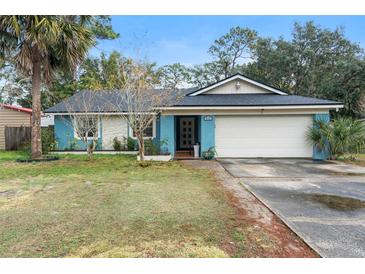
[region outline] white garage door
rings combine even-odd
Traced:
[[[293,115],[291,116],[216,116],[216,121],[215,140],[218,157],[312,157],[312,147],[307,143],[305,135],[308,127],[312,126],[312,115]]]

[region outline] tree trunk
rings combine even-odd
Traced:
[[[144,161],[144,141],[143,136],[139,136],[137,137],[139,144],[139,150],[140,160],[143,161]]]
[[[87,148],[88,160],[92,160],[93,152],[93,146],[91,144],[87,144]]]
[[[31,128],[31,155],[32,159],[40,158],[42,156],[41,133],[41,89],[40,91],[41,83],[41,64],[39,58],[36,58],[33,62],[32,88],[32,116],[31,123],[32,121]]]

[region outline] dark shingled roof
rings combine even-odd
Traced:
[[[297,106],[316,105],[320,106],[333,105],[342,105],[342,103],[334,101],[294,95],[262,94],[203,94],[195,96],[189,96],[187,95],[198,89],[180,89],[177,94],[181,99],[171,105],[177,107],[228,106]],[[98,95],[89,96],[92,98],[91,111],[96,112],[120,112],[127,111],[127,107],[121,102],[121,96],[119,91],[101,91],[97,92],[91,92]],[[83,112],[79,104],[82,97],[87,98],[91,91],[81,91],[61,102],[46,110],[45,113],[64,113],[69,112],[70,108],[75,112]],[[120,106],[116,110],[114,102],[120,102]],[[157,92],[160,90],[151,90],[151,92]]]

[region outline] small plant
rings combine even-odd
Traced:
[[[127,150],[130,151],[135,151],[137,149],[136,146],[136,142],[132,137],[128,137],[127,140]]]
[[[77,149],[77,140],[78,139],[74,138],[70,140],[69,139],[67,150],[71,150],[72,151]]]
[[[202,152],[202,158],[205,160],[210,160],[214,159],[214,158],[217,154],[215,149],[214,147],[210,147],[207,151]]]
[[[116,151],[122,151],[123,149],[123,145],[121,141],[116,137],[113,139],[113,149]]]
[[[158,155],[159,153],[159,148],[153,141],[149,139],[150,140],[145,140],[144,144],[145,146],[145,152],[144,150],[145,155]]]
[[[48,152],[56,149],[57,142],[54,136],[54,131],[53,127],[48,127],[46,128],[42,128],[41,132],[42,134],[42,150],[44,154],[48,154]]]
[[[145,168],[151,165],[152,164],[148,161],[139,161],[138,164],[140,167]]]
[[[19,150],[25,153],[30,156],[31,154],[31,145],[30,141],[23,141],[20,145],[18,149]]]

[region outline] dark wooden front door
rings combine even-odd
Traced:
[[[179,121],[178,132],[179,136],[178,141],[178,148],[183,150],[186,149],[190,149],[192,145],[193,145],[197,142],[196,137],[196,118],[194,117],[179,117]]]

